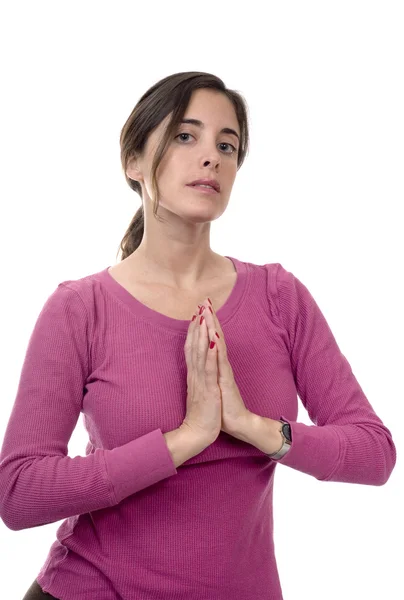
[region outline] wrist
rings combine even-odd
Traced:
[[[282,449],[284,441],[284,438],[281,431],[283,423],[280,421],[276,420],[272,420],[272,424],[274,439],[274,444],[277,445],[277,449],[273,450],[267,454],[276,454]]]
[[[281,450],[284,440],[282,433],[281,434],[282,425],[281,421],[263,417],[261,417],[261,422],[259,426],[261,433],[261,437],[259,438],[260,444],[258,447],[261,451],[268,455],[275,454]]]
[[[282,422],[278,420],[270,419],[254,413],[250,413],[247,419],[243,421],[242,426],[237,432],[232,433],[233,436],[254,446],[266,454],[275,454],[283,447],[283,437],[281,432],[282,426]]]

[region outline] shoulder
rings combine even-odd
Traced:
[[[76,295],[80,297],[85,304],[90,299],[91,299],[101,286],[108,269],[107,267],[99,271],[89,274],[79,278],[62,280],[58,284],[57,288],[63,295],[63,293],[68,296],[72,296]]]

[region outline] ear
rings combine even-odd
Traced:
[[[133,158],[129,160],[126,171],[127,176],[131,179],[135,181],[139,181],[143,180],[143,177],[141,171],[139,167],[138,160],[134,158]]]

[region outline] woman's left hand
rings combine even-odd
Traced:
[[[235,380],[232,368],[228,360],[227,349],[222,329],[214,310],[208,299],[206,299],[201,306],[206,306],[202,314],[204,315],[209,335],[209,341],[216,341],[218,349],[218,383],[221,391],[222,409],[222,422],[221,431],[225,432],[231,435],[241,429],[243,425],[249,418],[252,414],[246,407],[244,403]]]

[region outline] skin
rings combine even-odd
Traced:
[[[184,117],[198,119],[204,123],[204,128],[189,124],[181,124],[175,135],[188,133],[174,139],[157,171],[157,178],[160,190],[160,199],[158,213],[165,221],[161,222],[154,218],[151,196],[151,169],[152,159],[159,140],[167,125],[169,116],[149,135],[143,156],[129,163],[126,173],[128,177],[139,182],[142,188],[145,223],[143,240],[137,249],[126,260],[134,270],[140,268],[154,279],[177,290],[191,290],[222,271],[227,259],[212,251],[210,244],[210,232],[211,222],[220,217],[227,208],[237,171],[237,160],[239,141],[235,135],[219,132],[223,127],[233,128],[240,136],[240,129],[233,105],[226,96],[216,90],[200,89],[193,93]],[[219,195],[202,194],[185,185],[198,178],[218,179],[221,187]]]
[[[125,261],[149,279],[177,290],[192,291],[204,282],[222,273],[227,259],[212,251],[210,247],[210,223],[220,217],[227,207],[237,171],[237,160],[239,141],[235,135],[219,133],[222,128],[231,128],[241,135],[234,107],[228,98],[218,91],[201,88],[193,93],[184,117],[198,119],[204,123],[204,129],[190,124],[181,124],[176,134],[187,133],[179,138],[175,136],[157,172],[160,195],[158,214],[165,219],[162,223],[153,217],[150,171],[155,149],[168,121],[169,116],[150,134],[143,155],[129,164],[126,172],[127,176],[141,183],[145,221],[144,234],[141,244]],[[280,422],[257,415],[247,410],[235,383],[225,349],[224,335],[213,309],[205,311],[210,338],[216,341],[219,354],[220,371],[223,381],[221,388],[223,411],[222,430],[257,447],[266,453],[276,452],[282,444],[282,437],[279,430]],[[185,185],[198,178],[216,178],[222,188],[218,195],[203,195]],[[220,338],[215,338],[215,331],[220,331]],[[207,309],[209,304],[206,298],[204,304]]]

